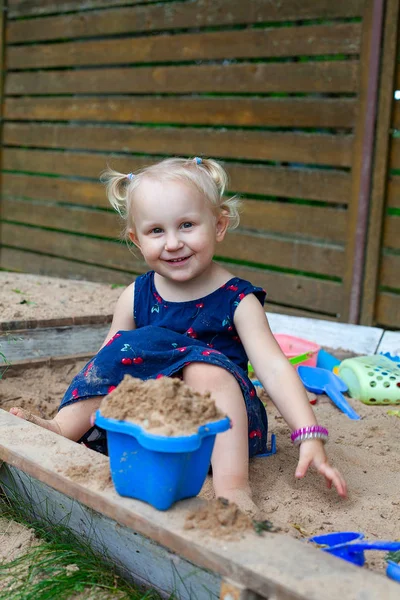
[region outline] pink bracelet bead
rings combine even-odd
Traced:
[[[304,427],[296,430],[292,432],[291,436],[291,440],[293,444],[298,445],[306,440],[313,439],[320,439],[324,444],[327,441],[329,433],[327,429],[319,425],[314,425],[312,426]]]

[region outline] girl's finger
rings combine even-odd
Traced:
[[[311,458],[302,458],[300,457],[295,473],[295,477],[300,478],[304,477],[311,463]]]
[[[347,487],[345,482],[343,478],[338,470],[332,467],[328,463],[324,463],[319,466],[318,471],[323,474],[326,479],[328,487],[331,488],[332,484],[334,485],[338,493],[342,497],[346,497],[347,493]]]

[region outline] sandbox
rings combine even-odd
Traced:
[[[252,460],[251,481],[256,502],[280,532],[258,535],[253,531],[239,532],[231,538],[184,526],[188,513],[199,510],[212,495],[211,480],[207,480],[199,498],[182,501],[163,513],[144,503],[118,496],[107,476],[108,459],[85,448],[1,411],[0,459],[5,461],[0,470],[0,480],[6,490],[17,489],[31,504],[34,518],[53,519],[54,523],[67,520],[70,527],[116,564],[126,576],[159,590],[166,596],[172,592],[181,599],[212,598],[254,600],[258,598],[281,599],[307,598],[386,599],[398,598],[400,587],[384,576],[383,553],[367,553],[368,568],[360,569],[325,553],[306,542],[308,536],[331,531],[362,530],[368,539],[398,539],[400,535],[399,473],[398,468],[400,420],[387,414],[387,407],[370,407],[351,401],[363,418],[361,422],[354,422],[338,412],[326,397],[320,397],[315,407],[320,422],[328,425],[331,433],[328,455],[346,475],[350,490],[349,500],[342,501],[312,472],[300,483],[293,478],[297,455],[290,442],[287,426],[271,404],[267,403],[271,431],[277,435],[278,453],[273,457]],[[7,410],[12,403],[22,405],[45,417],[51,416],[72,376],[97,349],[106,333],[107,325],[97,324],[54,327],[38,328],[22,331],[14,327],[13,342],[7,345],[9,359],[13,364],[0,386],[0,406]],[[271,326],[276,331],[296,334],[342,352],[365,354],[394,349],[398,341],[396,334],[382,330],[270,315]]]

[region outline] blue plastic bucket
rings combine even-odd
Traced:
[[[138,499],[146,502],[160,510],[167,510],[175,501],[198,495],[206,477],[209,467],[216,434],[228,430],[231,425],[228,417],[199,427],[198,432],[189,436],[171,437],[156,435],[148,432],[138,425],[130,422],[106,418],[97,410],[94,424],[106,430],[112,480],[116,490],[120,495]]]

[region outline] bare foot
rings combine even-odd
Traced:
[[[61,430],[58,424],[53,420],[49,420],[43,419],[34,415],[28,411],[18,407],[13,407],[9,409],[10,414],[18,417],[33,423],[60,435],[62,435]]]
[[[236,504],[240,510],[251,518],[256,520],[260,518],[261,512],[259,508],[253,501],[251,497],[251,492],[245,489],[232,489],[230,490],[226,490],[220,495],[228,500]]]

